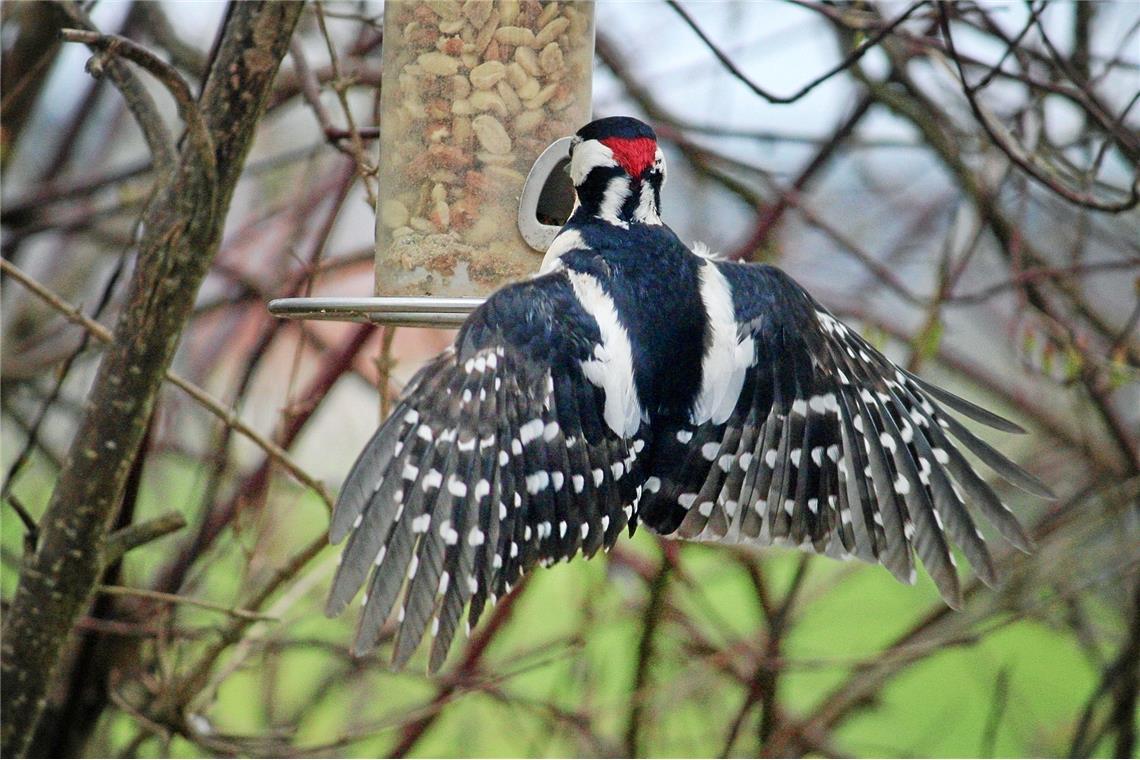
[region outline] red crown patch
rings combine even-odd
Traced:
[[[646,137],[628,138],[611,137],[600,140],[603,144],[610,148],[616,161],[623,167],[630,176],[639,179],[645,171],[653,165],[656,154],[656,142],[651,138]]]

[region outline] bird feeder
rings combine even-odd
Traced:
[[[537,270],[550,242],[573,208],[573,188],[565,171],[570,135],[590,119],[594,23],[594,4],[503,0],[388,1],[385,6],[376,233],[375,298],[293,298],[271,301],[269,311],[279,316],[457,328],[486,295]]]

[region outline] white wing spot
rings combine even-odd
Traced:
[[[900,437],[905,444],[910,444],[913,440],[913,427],[905,420],[901,420]]]
[[[527,493],[534,495],[547,488],[550,482],[549,474],[543,470],[531,474],[525,477]]]
[[[544,423],[539,417],[528,422],[521,427],[519,433],[519,437],[523,446],[538,438],[543,433],[544,427]]]
[[[445,520],[440,524],[439,531],[440,535],[444,538],[446,544],[451,545],[457,544],[459,539],[459,534],[451,525],[451,520]]]
[[[423,479],[422,484],[423,491],[426,492],[430,489],[440,487],[442,483],[442,473],[433,468],[429,472]]]

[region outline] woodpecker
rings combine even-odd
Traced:
[[[529,569],[605,549],[639,524],[666,538],[764,546],[773,544],[880,564],[903,582],[914,583],[916,555],[949,605],[960,606],[961,594],[951,546],[957,544],[982,582],[995,584],[994,565],[974,518],[979,513],[1014,546],[1028,553],[1032,543],[1013,515],[957,448],[962,446],[1012,484],[1040,497],[1053,498],[1048,488],[964,427],[947,409],[999,430],[1024,433],[1019,426],[898,367],[832,314],[782,271],[771,266],[724,261],[689,249],[659,217],[666,164],[652,128],[634,118],[614,117],[594,121],[575,133],[568,167],[577,193],[575,211],[554,240],[536,277],[499,289],[468,317],[453,345],[422,368],[352,467],[335,507],[329,536],[334,544],[349,536],[328,600],[327,614],[338,615],[363,585],[367,588],[353,652],[372,650],[392,609],[398,610],[392,664],[402,667],[430,628],[432,672],[442,665],[465,608],[472,627],[489,601],[508,592]]]

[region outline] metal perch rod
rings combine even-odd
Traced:
[[[369,322],[390,325],[448,328],[459,328],[472,311],[483,303],[484,299],[475,297],[304,297],[275,299],[268,304],[269,312],[277,317],[293,319],[310,319],[334,321]]]

